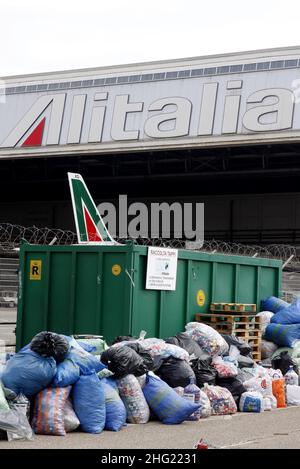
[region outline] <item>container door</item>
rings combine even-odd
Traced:
[[[132,310],[132,335],[138,335],[141,330],[145,330],[147,333],[147,338],[152,337],[159,337],[160,323],[160,309],[162,296],[160,291],[152,290],[145,290],[146,281],[147,261],[147,256],[146,252],[142,254],[139,252],[135,252],[134,269],[134,284]]]
[[[194,321],[195,313],[205,313],[209,311],[212,293],[213,264],[212,262],[211,262],[189,260],[189,280],[188,295],[189,299],[186,322]]]
[[[33,335],[41,331],[46,330],[47,326],[47,297],[44,295],[48,288],[48,277],[47,256],[45,252],[29,252],[20,257],[20,280],[17,325],[17,350],[23,345],[27,344],[31,339]]]
[[[104,252],[102,267],[103,269],[101,279],[102,286],[101,303],[101,315],[99,327],[100,333],[105,335],[105,339],[110,342],[117,336],[122,335],[127,335],[132,333],[131,324],[131,304],[133,275],[132,266],[132,254],[131,250],[126,250],[122,252],[115,252]]]

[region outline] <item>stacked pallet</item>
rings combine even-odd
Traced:
[[[262,328],[261,317],[255,316],[256,310],[256,304],[226,303],[212,303],[211,308],[212,314],[196,314],[195,320],[211,326],[220,333],[234,335],[242,339],[251,346],[253,359],[256,361],[261,361],[261,350]]]
[[[211,305],[210,310],[214,312],[235,312],[233,313],[239,312],[252,313],[256,313],[256,304],[236,303],[211,303]]]

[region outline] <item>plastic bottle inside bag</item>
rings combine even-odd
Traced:
[[[184,392],[183,397],[188,400],[196,404],[200,403],[200,399],[201,393],[200,389],[195,383],[195,379],[191,377],[190,381],[189,385],[188,385],[184,388]],[[201,412],[199,408],[198,410],[193,413],[188,419],[189,420],[200,420],[201,414]]]
[[[299,377],[297,373],[294,370],[292,365],[290,365],[289,369],[284,376],[286,385],[299,385]]]

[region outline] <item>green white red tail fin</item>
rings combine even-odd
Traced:
[[[106,227],[92,198],[86,185],[81,175],[73,173],[68,173],[69,182],[76,228],[78,241],[79,244],[84,244],[91,243],[95,244],[112,243],[117,244],[111,236]]]

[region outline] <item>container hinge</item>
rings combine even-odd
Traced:
[[[135,285],[131,275],[130,274],[126,268],[125,271],[129,278],[133,287],[135,287]],[[134,271],[134,269],[130,269],[132,270],[133,273]]]

